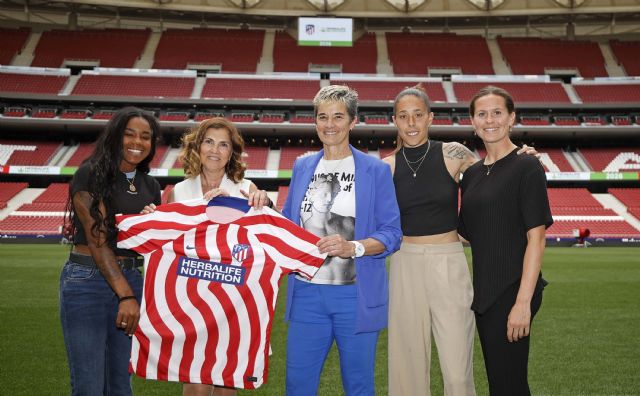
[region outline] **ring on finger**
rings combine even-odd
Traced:
[[[121,326],[125,327],[126,325],[127,327],[127,322],[122,321],[121,324]]]

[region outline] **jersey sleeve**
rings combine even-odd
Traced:
[[[265,251],[282,270],[286,274],[290,272],[297,272],[307,278],[312,278],[324,262],[327,254],[321,254],[316,245],[320,238],[305,230],[284,217],[277,212],[266,207],[260,210],[251,209],[242,220],[243,225],[253,233],[261,243]]]
[[[547,228],[554,222],[551,214],[547,192],[546,181],[544,170],[540,164],[536,163],[533,169],[527,171],[521,181],[520,189],[518,198],[520,205],[519,205],[524,226],[528,230],[543,225]]]
[[[116,215],[116,225],[118,229],[117,248],[130,249],[142,254],[149,253],[158,249],[168,241],[176,239],[195,226],[207,220],[206,215],[206,202],[202,199],[196,199],[187,201],[172,203],[158,206],[154,212],[148,214]]]

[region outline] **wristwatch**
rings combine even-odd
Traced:
[[[350,241],[354,246],[355,247],[354,251],[354,255],[350,257],[352,258],[361,257],[365,254],[365,248],[361,242],[353,240],[355,241]]]

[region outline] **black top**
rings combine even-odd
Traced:
[[[422,164],[419,160],[426,151],[429,143],[413,148],[405,148],[398,151],[395,156],[395,168],[393,177],[401,218],[401,227],[404,236],[422,236],[439,234],[455,230],[458,225],[458,185],[445,167],[441,141],[430,140],[430,148]],[[411,169],[407,163],[407,159],[411,164]]]
[[[124,173],[120,173],[117,178],[113,206],[114,214],[134,214],[139,213],[145,206],[152,202],[158,206],[161,202],[161,189],[159,183],[152,177],[139,171],[137,171],[133,183],[136,189],[136,192],[130,191],[130,186]],[[76,172],[71,182],[71,196],[80,191],[88,191],[89,176],[90,170],[89,164],[85,162]],[[130,256],[134,257],[139,255],[135,251],[116,248],[117,236],[117,228],[108,229],[108,243],[110,248],[114,251],[116,256]],[[74,216],[75,233],[73,238],[74,244],[87,244],[86,233],[78,217]]]
[[[518,155],[515,148],[510,154],[491,165],[489,175],[487,166],[481,161],[471,166],[464,174],[461,182],[462,194],[459,233],[470,242],[472,248],[474,297],[472,308],[476,313],[484,313],[508,287],[521,280],[524,256],[527,245],[527,231],[543,224],[548,228],[553,222],[548,201],[544,169],[536,158],[528,155]],[[535,289],[541,289],[545,284],[540,275]]]

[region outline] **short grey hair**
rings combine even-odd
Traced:
[[[345,104],[350,121],[354,120],[357,116],[358,106],[358,93],[347,86],[337,85],[331,85],[321,88],[313,99],[314,111],[314,118],[317,118],[318,107],[323,104],[330,102],[336,102]]]

